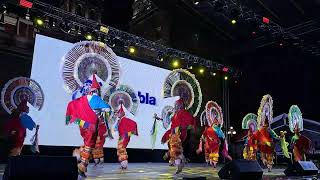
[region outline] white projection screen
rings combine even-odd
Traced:
[[[44,105],[40,112],[30,107],[30,115],[36,123],[40,125],[39,134],[39,145],[58,146],[79,146],[83,144],[79,129],[76,124],[65,126],[65,116],[67,104],[71,101],[72,95],[66,92],[62,85],[64,85],[60,70],[62,57],[73,47],[72,43],[67,42],[51,38],[41,35],[36,36],[32,67],[31,78],[35,80],[39,83],[43,90],[45,97]],[[171,71],[153,66],[141,63],[118,56],[117,58],[121,66],[121,74],[120,83],[128,85],[133,88],[138,96],[138,91],[144,94],[149,93],[149,96],[155,97],[156,101],[156,105],[140,103],[136,114],[133,118],[137,123],[139,136],[132,136],[128,148],[148,149],[152,149],[150,132],[153,124],[153,114],[156,113],[160,115],[162,108],[166,105],[173,105],[177,97],[169,99],[163,99],[161,96],[161,90],[165,79]],[[158,134],[156,143],[154,149],[167,149],[167,146],[161,144],[161,138],[166,130],[159,121],[158,126]],[[115,131],[113,141],[107,138],[104,147],[108,147],[115,148],[117,144],[118,135]],[[27,137],[24,143],[29,144],[33,132],[28,131]]]

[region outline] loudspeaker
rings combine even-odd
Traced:
[[[304,176],[317,175],[318,173],[318,169],[315,164],[311,161],[299,161],[297,162],[292,163],[294,164],[289,164],[287,169],[284,172],[286,176]]]
[[[70,156],[66,157],[40,156],[18,156],[14,157],[9,157],[8,164],[6,168],[3,176],[3,180],[11,180],[34,179],[40,179],[47,180],[60,179],[77,180],[78,176],[77,161],[75,157]]]
[[[230,162],[229,162],[223,167],[221,169],[218,173],[219,177],[222,179],[230,179],[230,178],[234,180],[243,179],[257,180],[262,179],[263,171],[257,161],[251,161],[245,160],[241,159],[243,160],[233,160]]]

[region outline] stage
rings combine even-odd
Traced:
[[[218,174],[219,169],[220,171],[221,165],[215,170],[210,167],[206,167],[205,164],[198,164],[194,163],[190,164],[187,164],[182,173],[178,175],[174,175],[175,171],[175,167],[169,167],[167,163],[130,163],[127,170],[119,170],[119,164],[115,163],[106,163],[101,166],[95,167],[91,163],[89,166],[86,180],[107,180],[111,179],[115,180],[134,179],[159,179],[163,180],[168,179],[182,179],[185,177],[193,178],[196,177],[205,177],[208,179],[219,179]],[[268,172],[265,170],[263,175],[263,179],[311,179],[320,179],[320,176],[316,177],[286,177],[283,172],[285,167],[275,167],[272,172]],[[4,170],[5,165],[0,165],[0,180],[2,180],[2,177]],[[80,180],[84,178],[79,178]]]

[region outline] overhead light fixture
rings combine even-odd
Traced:
[[[135,47],[131,46],[129,48],[129,52],[130,54],[134,54],[136,51]]]

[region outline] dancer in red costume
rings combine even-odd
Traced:
[[[95,159],[96,163],[103,162],[103,146],[105,138],[107,132],[106,125],[103,118],[108,115],[101,113],[104,112],[109,112],[111,109],[111,107],[103,101],[99,95],[100,86],[96,79],[95,74],[94,74],[89,94],[81,97],[72,101],[68,104],[66,116],[66,124],[74,123],[78,124],[80,129],[80,133],[84,141],[84,146],[81,150],[80,155],[80,163],[78,164],[79,174],[81,176],[86,177],[85,173],[87,169],[88,164],[91,157]]]
[[[272,98],[270,95],[266,95],[262,97],[261,103],[258,112],[258,116],[257,120],[258,124],[258,130],[255,134],[255,139],[257,139],[258,143],[258,148],[260,152],[263,164],[267,166],[269,173],[271,170],[273,165],[274,153],[274,144],[273,139],[282,140],[280,139],[284,140],[284,137],[279,136],[272,130],[270,126],[270,122],[272,122],[273,116],[273,112],[272,108],[273,104]],[[282,151],[285,152],[285,147],[287,146],[287,142],[283,141],[280,141],[281,145]],[[280,135],[285,136],[285,132]]]
[[[44,100],[44,95],[40,86],[37,82],[29,78],[23,77],[17,77],[8,81],[4,86],[1,93],[1,102],[2,106],[10,115],[9,119],[5,123],[3,128],[3,134],[9,141],[9,156],[17,156],[21,154],[21,153],[26,135],[26,129],[33,130],[33,128],[36,128],[36,132],[32,139],[31,138],[32,143],[31,150],[35,153],[39,153],[37,133],[39,126],[35,124],[31,117],[27,115],[29,112],[29,107],[27,106],[27,102],[30,102],[31,105],[38,110],[41,110]]]
[[[119,134],[119,138],[118,142],[117,151],[118,159],[121,165],[120,168],[123,169],[127,169],[128,163],[128,155],[126,149],[127,146],[130,141],[131,134],[132,135],[138,135],[138,131],[136,122],[126,117],[125,116],[125,107],[121,104],[117,111],[116,116],[118,118],[118,122],[117,126]]]
[[[292,133],[294,133],[294,135],[291,140],[291,144],[290,145],[293,150],[293,154],[295,162],[296,161],[306,161],[306,157],[305,154],[309,152],[311,148],[311,140],[305,136],[301,135],[301,131],[303,131],[303,121],[302,114],[298,106],[294,105],[293,104],[290,108],[288,116],[289,122],[289,127]]]
[[[171,126],[169,130],[163,135],[161,142],[164,143],[168,143],[169,149],[169,153],[170,159],[174,160],[175,164],[177,167],[176,175],[177,174],[181,172],[183,168],[185,163],[185,159],[183,154],[183,150],[182,143],[186,140],[187,134],[188,129],[194,129],[195,125],[195,120],[193,116],[185,109],[184,101],[181,98],[175,102],[175,112],[171,120]],[[157,120],[162,120],[161,118],[157,117]]]
[[[253,114],[254,113],[249,113],[243,118],[242,123],[242,128],[248,130],[247,138],[246,139],[245,143],[245,147],[243,151],[243,155],[244,159],[249,160],[257,160],[257,150],[258,150],[256,137],[254,134],[257,130],[257,115]]]
[[[205,125],[205,128],[202,134],[197,152],[199,154],[203,150],[202,148],[204,144],[204,150],[206,162],[213,166],[215,168],[216,168],[219,158],[219,150],[221,143],[223,143],[223,147],[222,154],[226,159],[232,160],[232,158],[228,155],[227,144],[224,134],[221,129],[221,127],[223,124],[223,117],[222,113],[221,108],[217,103],[213,101],[209,101],[206,105],[206,111],[204,111],[201,115],[201,125]]]
[[[29,108],[27,105],[27,101],[23,101],[18,105],[17,109],[14,110],[10,116],[10,117],[4,126],[5,136],[10,138],[10,142],[12,142],[13,143],[11,149],[10,147],[10,151],[9,156],[16,156],[20,155],[24,142],[26,135],[26,129],[33,130],[31,129],[36,128],[36,125],[31,118],[26,114],[29,113]],[[27,127],[22,123],[23,119],[27,119],[29,125]]]

